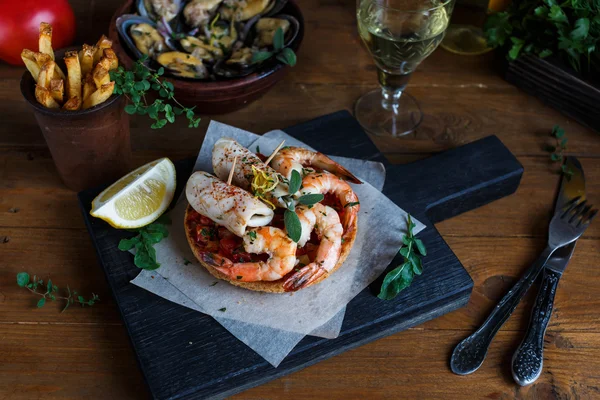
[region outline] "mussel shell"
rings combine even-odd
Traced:
[[[157,14],[155,12],[152,5],[149,0],[136,0],[135,5],[137,12],[142,16],[150,19],[154,21],[157,21],[162,18]],[[183,0],[175,0],[179,3],[178,6],[178,11],[175,16],[168,21],[168,22],[172,21],[178,17],[181,12],[183,8]]]
[[[216,76],[224,78],[237,78],[246,76],[256,71],[258,67],[258,64],[252,64],[247,66],[243,65],[235,64],[226,64],[226,60],[220,60],[213,66],[213,72]]]
[[[290,26],[288,31],[286,32],[284,40],[284,47],[290,46],[294,41],[297,37],[300,30],[300,24],[298,20],[294,17],[290,15],[284,14],[281,14],[270,17],[260,17],[263,18],[267,18],[284,19],[290,22]],[[253,25],[250,27],[244,27],[244,43],[248,47],[252,46],[257,35],[256,28],[256,24],[260,18],[255,21],[253,21]]]
[[[269,17],[274,16],[280,12],[285,6],[286,5],[288,0],[273,0],[272,5],[271,5],[265,10],[261,13],[262,18],[263,17]]]
[[[142,58],[143,54],[137,47],[133,39],[130,34],[130,28],[134,25],[145,23],[150,25],[156,29],[157,26],[155,22],[145,17],[132,14],[125,14],[117,18],[116,23],[117,31],[119,32],[120,38],[126,45],[129,50],[135,55],[136,59]],[[176,48],[171,38],[164,37],[166,46],[174,50]],[[150,62],[148,66],[151,66],[152,62]]]

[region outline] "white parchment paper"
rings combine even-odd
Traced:
[[[132,283],[170,300],[213,316],[218,322],[276,367],[306,334],[335,338],[339,333],[346,304],[384,270],[400,247],[400,238],[406,227],[406,213],[380,193],[385,178],[383,165],[374,162],[333,157],[361,179],[370,181],[377,185],[377,189],[366,183],[354,186],[361,203],[358,237],[350,255],[343,266],[324,282],[293,294],[271,294],[247,291],[222,282],[211,286],[216,280],[196,263],[185,238],[182,221],[187,202],[183,196],[170,214],[174,224],[170,229],[170,236],[156,246],[158,260],[162,265],[158,271],[143,271]],[[213,144],[219,138],[225,136],[232,137],[252,150],[259,144],[262,154],[269,154],[285,137],[287,145],[305,145],[281,131],[270,132],[262,137],[216,122],[211,122],[194,170],[206,170],[212,173],[211,156]],[[416,233],[425,227],[417,221]],[[378,238],[373,248],[372,236]],[[379,226],[388,226],[384,232]],[[184,260],[193,261],[185,266]]]

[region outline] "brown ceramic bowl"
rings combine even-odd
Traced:
[[[23,74],[20,84],[22,95],[31,108],[47,143],[59,175],[68,188],[78,191],[116,180],[131,170],[131,156],[129,119],[124,110],[126,99],[120,95],[113,95],[106,101],[89,109],[76,111],[68,111],[46,108],[35,100],[35,81],[27,69]],[[63,60],[63,56],[66,50],[79,50],[80,46],[55,51],[56,63],[67,73]]]
[[[197,106],[197,111],[202,114],[221,114],[231,112],[242,108],[264,95],[271,87],[281,80],[290,68],[278,62],[267,62],[257,71],[244,77],[232,79],[224,79],[216,81],[197,81],[167,77],[166,79],[174,84],[176,100],[187,106]],[[122,45],[116,26],[116,19],[123,14],[130,14],[134,12],[134,0],[127,0],[115,13],[112,18],[109,29],[109,37],[113,42],[113,46],[122,64],[129,68],[134,64],[135,58],[124,43]],[[297,37],[290,46],[296,53],[299,48],[304,34],[304,22],[302,14],[297,4],[290,0],[280,13],[291,15],[299,21],[300,27]]]

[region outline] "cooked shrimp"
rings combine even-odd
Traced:
[[[271,162],[272,167],[278,172],[283,175],[289,180],[293,170],[298,171],[302,177],[305,173],[315,172],[310,167],[330,172],[337,176],[354,183],[363,183],[345,168],[322,153],[313,151],[299,147],[287,147],[280,150],[274,157]]]
[[[343,214],[341,219],[344,230],[344,237],[350,233],[348,228],[351,227],[357,217],[360,208],[360,204],[357,196],[348,183],[329,173],[324,172],[322,173],[311,173],[304,177],[302,182],[302,186],[299,192],[296,196],[299,197],[306,194],[325,194],[330,193],[335,194],[340,201],[343,208]]]
[[[257,254],[267,253],[270,257],[266,262],[262,261],[239,263],[234,263],[229,259],[214,253],[206,252],[201,254],[202,260],[219,271],[225,274],[230,278],[244,282],[267,281],[274,281],[280,279],[292,270],[296,262],[296,254],[297,244],[291,240],[283,230],[273,227],[261,227],[247,231],[243,238],[244,247],[246,252]]]
[[[296,212],[300,220],[302,228],[302,233],[298,245],[303,247],[310,237],[311,233],[314,229],[320,241],[314,260],[309,264],[303,267],[286,279],[284,286],[285,291],[296,291],[311,284],[325,274],[332,270],[340,258],[343,229],[338,213],[332,208],[318,203],[311,207],[305,206],[297,206]]]

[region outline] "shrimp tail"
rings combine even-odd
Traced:
[[[215,253],[209,252],[201,252],[200,257],[203,262],[214,268],[218,270],[223,269],[231,268],[233,265],[232,261],[227,258]]]
[[[336,175],[345,180],[355,184],[360,184],[364,183],[343,166],[321,153],[318,153],[317,160],[318,158],[318,162],[314,162],[315,166],[326,170]]]
[[[310,285],[323,276],[327,271],[314,262],[303,267],[298,271],[293,274],[284,281],[283,287],[286,292],[296,291]]]

